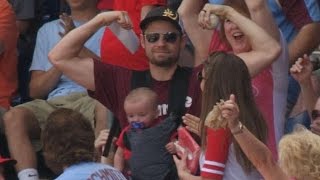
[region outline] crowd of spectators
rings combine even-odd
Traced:
[[[320,179],[320,153],[320,79],[318,70],[320,62],[320,3],[316,0],[140,0],[0,0],[0,179],[36,180],[41,179],[164,179],[224,179],[228,180],[245,179],[253,180],[264,179],[270,180],[287,179]],[[188,168],[192,147],[181,145],[176,131],[178,127],[187,129],[191,138],[201,146],[198,171],[192,173]],[[207,121],[210,114],[217,116],[212,120],[220,125],[212,127]],[[43,167],[48,167],[52,172],[43,172]]]

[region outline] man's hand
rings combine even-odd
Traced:
[[[74,21],[73,23],[72,17],[65,13],[62,13],[59,17],[61,21],[60,20],[60,25],[63,27],[64,31],[65,32],[59,32],[59,34],[62,38],[63,37],[68,33],[75,28]]]
[[[199,137],[200,135],[200,118],[197,117],[193,115],[189,114],[184,114],[186,115],[182,116],[183,122],[186,126],[186,127],[189,131],[194,133],[198,135]]]
[[[117,22],[122,28],[127,29],[127,30],[132,29],[132,22],[127,12],[125,11],[106,11],[108,12],[103,12],[97,15],[99,16],[103,19],[104,23],[104,25],[108,26],[109,25],[113,22]]]
[[[310,61],[309,57],[305,54],[302,58],[298,58],[298,59],[295,63],[290,69],[290,72],[294,79],[298,81],[301,85],[302,84],[306,82],[311,79],[310,78],[312,73],[313,67],[312,63]]]

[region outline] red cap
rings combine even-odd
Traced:
[[[17,161],[13,159],[1,157],[0,155],[0,165],[12,165],[16,164]]]

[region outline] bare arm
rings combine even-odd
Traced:
[[[54,67],[53,67],[46,71],[32,71],[30,83],[29,82],[30,97],[37,99],[42,99],[46,97],[57,85],[59,81],[62,74],[61,72]]]
[[[245,0],[247,6],[250,12],[251,18],[251,20],[261,27],[270,35],[279,42],[279,40],[280,36],[278,27],[267,4],[267,0]]]
[[[202,61],[208,57],[210,44],[212,35],[213,35],[213,30],[204,29],[200,26],[198,24],[198,15],[204,4],[203,0],[183,0],[181,4],[178,9],[179,16],[183,23],[184,28],[193,45],[194,45],[195,51],[195,66],[196,66],[202,63]]]
[[[306,25],[301,28],[299,32],[296,36],[289,44],[289,53],[290,63],[293,64],[298,58],[303,56],[303,54],[310,54],[320,43],[320,38],[319,34],[320,30],[320,23],[312,23]]]
[[[298,58],[294,65],[290,68],[290,72],[294,79],[298,81],[300,85],[302,94],[303,102],[308,111],[309,115],[311,115],[311,111],[313,110],[317,100],[317,95],[313,88],[311,78],[312,70],[313,68],[309,58],[306,54],[302,58]]]
[[[236,103],[234,95],[230,95],[230,99],[224,103],[221,107],[221,113],[222,117],[228,121],[228,126],[231,131],[234,135],[233,136],[240,146],[242,150],[248,158],[256,168],[262,175],[266,180],[278,180],[280,179],[285,180],[289,179],[281,169],[273,158],[271,151],[249,131],[245,127],[240,130],[239,121],[239,109]]]
[[[70,32],[51,50],[49,54],[49,58],[52,64],[59,70],[63,72],[67,76],[74,81],[90,90],[95,90],[94,77],[93,62],[93,58],[82,58],[78,56],[83,47],[85,42],[100,28],[106,25],[108,25],[115,21],[120,24],[123,28],[127,29],[131,29],[131,22],[126,12],[118,11],[110,11],[108,12],[104,12],[96,16],[91,20],[85,24],[75,29]]]
[[[124,157],[124,152],[123,148],[119,147],[118,147],[115,154],[114,159],[114,167],[120,171],[123,171],[124,167],[124,162],[125,164]]]
[[[207,11],[204,13],[200,13],[199,18],[199,24],[205,28],[209,25],[210,21],[209,20],[210,14],[215,14],[223,18],[223,19],[227,19],[231,21],[236,24],[239,28],[248,38],[251,45],[251,51],[248,52],[234,53],[238,56],[243,59],[247,66],[249,70],[251,77],[253,77],[272,64],[276,60],[278,56],[281,51],[281,48],[278,42],[274,39],[265,31],[262,28],[252,21],[239,13],[232,8],[228,6],[220,5],[206,4],[204,8]]]

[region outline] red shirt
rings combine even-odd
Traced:
[[[114,114],[119,120],[122,128],[128,125],[126,115],[123,108],[124,100],[127,95],[131,89],[131,79],[132,71],[128,69],[123,68],[106,64],[96,60],[94,63],[95,92],[90,94],[104,105],[114,113]],[[200,116],[201,100],[201,95],[200,84],[197,78],[197,73],[201,71],[202,66],[198,66],[192,70],[189,82],[189,86],[187,94],[186,103],[185,103],[187,112],[196,116]],[[169,87],[170,81],[157,81],[152,78],[152,88],[158,95],[158,108],[160,112],[159,118],[162,120],[168,116],[168,103]]]
[[[16,25],[16,20],[15,15],[10,5],[7,0],[2,0],[0,3],[0,38],[4,46],[4,50],[2,54],[0,54],[0,107],[9,108],[12,96],[16,93],[17,87],[17,45],[18,31]]]
[[[109,10],[113,9],[113,6],[114,0],[99,0],[97,6],[98,9],[101,10]]]
[[[138,51],[133,54],[130,53],[127,49],[113,33],[107,28],[103,36],[101,43],[101,57],[102,61],[111,64],[134,70],[144,70],[149,68],[147,56],[146,58],[144,50],[140,44]],[[133,29],[139,38],[141,32],[140,27],[139,27],[141,16],[141,10],[143,6],[150,5],[165,5],[167,0],[114,0],[114,10],[118,10],[127,11],[131,20],[133,24]]]

